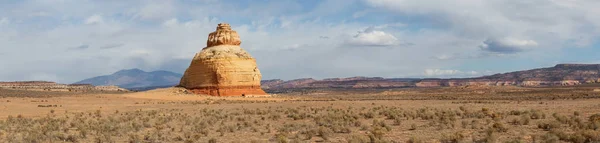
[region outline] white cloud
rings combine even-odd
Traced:
[[[389,24],[384,24],[379,26],[375,26],[374,29],[378,29],[391,28],[405,27],[407,25],[403,23],[387,23]]]
[[[291,45],[283,46],[283,49],[292,50],[298,49],[304,47],[306,47],[306,45],[300,44],[293,44]]]
[[[538,42],[531,40],[522,40],[511,38],[505,38],[503,39],[487,39],[487,40],[483,42],[483,44],[479,46],[482,50],[497,53],[506,53],[508,54],[520,52],[524,51],[529,50],[534,47],[538,46]]]
[[[467,74],[474,75],[478,75],[480,73],[476,71],[470,71],[466,73],[469,73]]]
[[[164,27],[165,26],[169,26],[167,27],[171,26],[175,26],[179,24],[179,22],[177,18],[174,18],[167,20],[163,22]]]
[[[39,11],[31,13],[27,16],[34,17],[43,17],[50,16],[50,13],[43,11]]]
[[[347,44],[355,46],[393,46],[398,45],[401,43],[400,42],[395,36],[390,34],[383,31],[376,30],[374,27],[369,27],[362,31],[360,31],[355,35],[349,39],[347,40]]]
[[[11,23],[10,22],[10,20],[8,18],[4,17],[2,18],[0,18],[0,25],[3,25]]]
[[[97,14],[93,15],[87,18],[84,23],[87,24],[99,24],[104,22],[103,17],[101,15]]]
[[[147,3],[137,10],[136,13],[139,18],[146,20],[160,20],[172,17],[176,12],[174,1],[166,0],[149,0],[151,1],[146,1]]]
[[[269,1],[244,4],[233,4],[216,0],[194,1],[64,1],[60,3],[32,1],[17,2],[13,5],[0,5],[7,13],[0,14],[5,23],[19,23],[10,28],[0,27],[0,48],[3,54],[0,58],[0,66],[12,69],[0,71],[0,80],[12,79],[19,80],[27,79],[36,72],[53,73],[61,82],[72,82],[88,77],[111,73],[121,69],[168,70],[183,73],[193,56],[205,46],[208,33],[214,31],[217,23],[229,22],[242,38],[242,46],[256,58],[264,79],[280,78],[285,79],[309,77],[315,78],[361,76],[406,77],[422,77],[425,69],[433,67],[430,71],[431,75],[466,76],[486,73],[445,69],[465,69],[464,61],[476,58],[502,59],[501,53],[491,52],[490,45],[496,49],[501,45],[531,51],[507,56],[537,57],[528,55],[537,51],[548,52],[540,49],[557,49],[567,41],[585,46],[596,41],[600,28],[596,28],[599,23],[597,6],[588,0],[568,1],[551,1],[562,4],[554,4],[541,0],[530,1],[537,6],[518,1],[492,0],[366,0],[370,6],[357,13],[355,5],[362,4],[354,0],[330,8],[336,1],[322,1],[314,8],[301,4],[305,1]],[[478,47],[489,37],[508,37],[514,40],[490,39],[486,51]],[[381,46],[385,47],[402,46],[406,43],[415,43],[405,48],[343,48],[348,46],[359,47]],[[40,11],[48,12],[48,17],[28,17],[28,13],[34,13]],[[78,67],[76,71],[65,67]],[[549,52],[550,56],[561,54]],[[68,50],[80,46],[79,50]],[[373,19],[370,21],[359,21],[363,19]],[[503,43],[497,45],[489,43]]]
[[[460,55],[456,53],[452,54],[443,54],[435,56],[432,56],[432,58],[439,60],[451,60],[456,59],[460,57]]]
[[[353,13],[353,16],[351,17],[356,18],[360,18],[365,16],[370,12],[365,10],[364,11],[360,11]]]
[[[490,71],[481,72],[475,71],[465,71],[446,69],[425,69],[424,72],[424,76],[431,77],[470,77],[481,76],[484,74],[489,74],[492,72]]]
[[[565,46],[563,45],[575,44],[581,47],[589,46],[596,42],[600,39],[600,19],[596,18],[600,11],[597,7],[600,6],[597,0],[536,0],[524,2],[520,1],[492,0],[378,0],[363,0],[371,6],[376,8],[383,9],[403,15],[414,17],[421,17],[428,24],[440,27],[460,37],[484,40],[482,37],[533,37],[533,39],[529,39],[548,49],[555,49],[574,46]]]
[[[450,70],[434,69],[427,69],[424,71],[424,75],[427,76],[442,76],[455,75],[457,74],[464,73],[458,70]]]

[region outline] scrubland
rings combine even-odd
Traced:
[[[372,142],[383,143],[404,142],[417,143],[440,142],[444,143],[465,142],[508,142],[512,143],[529,142],[564,142],[591,143],[600,142],[600,92],[595,92],[592,87],[548,88],[477,88],[401,89],[369,90],[325,90],[293,91],[266,98],[212,97],[164,92],[153,92],[129,94],[73,94],[42,96],[46,93],[27,93],[27,96],[0,96],[0,142],[238,142],[242,143],[249,142],[346,142],[353,143]],[[153,98],[140,98],[141,95]],[[186,98],[173,98],[180,95]]]

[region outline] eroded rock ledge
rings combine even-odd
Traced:
[[[241,45],[241,41],[239,36],[237,32],[231,29],[230,25],[225,23],[219,23],[217,27],[215,32],[210,33],[208,37],[207,44],[207,48],[220,45],[232,45],[237,46]]]

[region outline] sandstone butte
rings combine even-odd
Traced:
[[[232,30],[229,24],[223,23],[219,23],[216,31],[209,34],[206,47],[196,54],[189,67],[185,72],[180,82],[179,86],[183,87],[196,94],[205,94],[215,96],[246,96],[267,95],[261,88],[261,74],[257,66],[256,61],[253,57],[240,47],[241,41],[239,36],[236,31]]]

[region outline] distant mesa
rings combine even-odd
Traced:
[[[236,31],[232,30],[229,24],[223,23],[219,23],[215,31],[209,34],[206,47],[196,54],[188,68],[181,79],[179,86],[183,87],[197,94],[205,94],[215,96],[246,96],[267,95],[261,88],[261,74],[253,57],[240,47],[241,41],[239,36]]]
[[[262,81],[263,88],[271,92],[276,92],[287,89],[320,88],[398,88],[421,87],[441,87],[464,86],[514,86],[531,87],[554,86],[569,86],[587,84],[600,83],[600,64],[559,64],[553,67],[535,69],[505,73],[473,78],[430,79],[410,78],[382,78],[376,77],[372,78],[362,77],[340,78],[333,78],[320,80],[316,80],[311,78],[299,79],[286,81],[282,80],[268,80]]]
[[[135,90],[136,91],[175,86],[178,84],[180,79],[182,75],[177,73],[166,71],[158,71],[146,72],[142,70],[138,69],[127,69],[118,71],[110,75],[99,76],[87,79],[74,83],[75,84],[90,84],[96,86],[107,86],[112,85],[117,86],[131,90]]]

